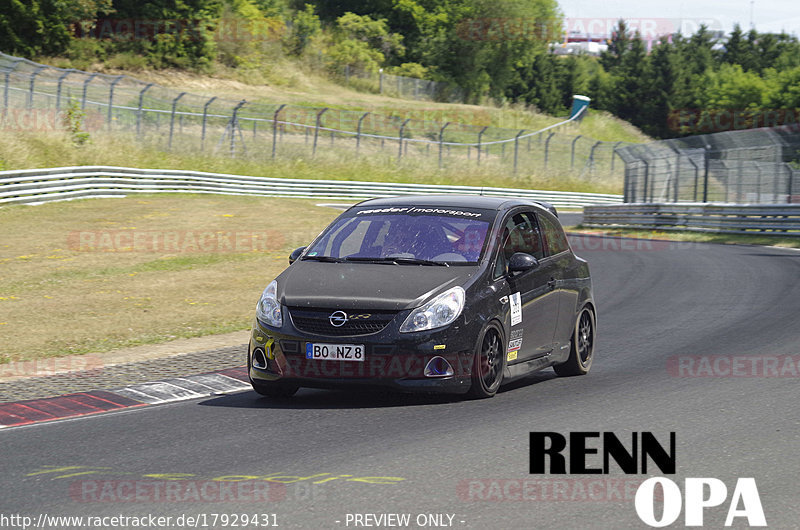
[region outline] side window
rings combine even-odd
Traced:
[[[494,276],[495,280],[506,273],[508,261],[514,253],[521,252],[529,254],[540,260],[545,256],[539,229],[534,215],[527,212],[516,214],[505,221],[501,235],[501,248],[496,259]]]
[[[539,215],[539,219],[543,233],[545,242],[546,252],[548,256],[554,255],[560,253],[569,249],[569,245],[565,234],[562,227],[559,224],[552,221],[544,215]]]

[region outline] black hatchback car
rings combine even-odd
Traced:
[[[469,393],[476,397],[493,397],[501,384],[551,366],[560,375],[587,374],[593,361],[596,321],[588,263],[573,254],[553,207],[543,203],[477,196],[408,196],[364,201],[342,213],[308,246],[295,250],[289,258],[290,266],[268,285],[259,299],[248,350],[248,370],[253,389],[265,396],[291,396],[300,387],[328,388],[349,385],[383,386],[403,391]]]

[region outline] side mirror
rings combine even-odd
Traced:
[[[517,252],[512,255],[509,260],[508,267],[509,273],[523,272],[537,268],[539,265],[539,261],[534,257],[526,253]]]
[[[305,247],[300,247],[291,252],[291,253],[288,260],[290,265],[296,261],[307,247],[303,246]]]

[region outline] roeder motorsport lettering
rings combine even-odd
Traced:
[[[558,432],[530,432],[530,474],[610,474],[612,460],[624,474],[648,474],[648,462],[652,462],[664,475],[674,475],[676,471],[676,432],[671,432],[666,447],[650,432],[632,432],[628,447],[612,432],[569,432],[568,437]],[[721,506],[728,498],[728,488],[723,481],[715,478],[685,478],[683,494],[675,481],[665,477],[653,477],[644,481],[638,488],[635,498],[635,510],[641,521],[652,527],[665,527],[675,523],[683,510],[685,515],[685,527],[703,526],[704,510]],[[752,527],[763,527],[767,525],[755,478],[738,478],[730,499],[724,525],[729,528],[734,522],[745,523]],[[663,510],[654,506],[658,486],[663,494]],[[569,458],[561,453],[569,448]],[[603,443],[599,449],[597,443]]]

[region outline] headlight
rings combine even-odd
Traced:
[[[274,279],[263,292],[257,306],[257,318],[263,322],[274,327],[282,327],[282,316],[280,303],[277,300],[277,283]]]
[[[433,329],[447,325],[453,322],[460,314],[464,306],[465,292],[462,287],[456,286],[439,295],[427,303],[411,312],[400,328],[400,332],[414,332]]]

